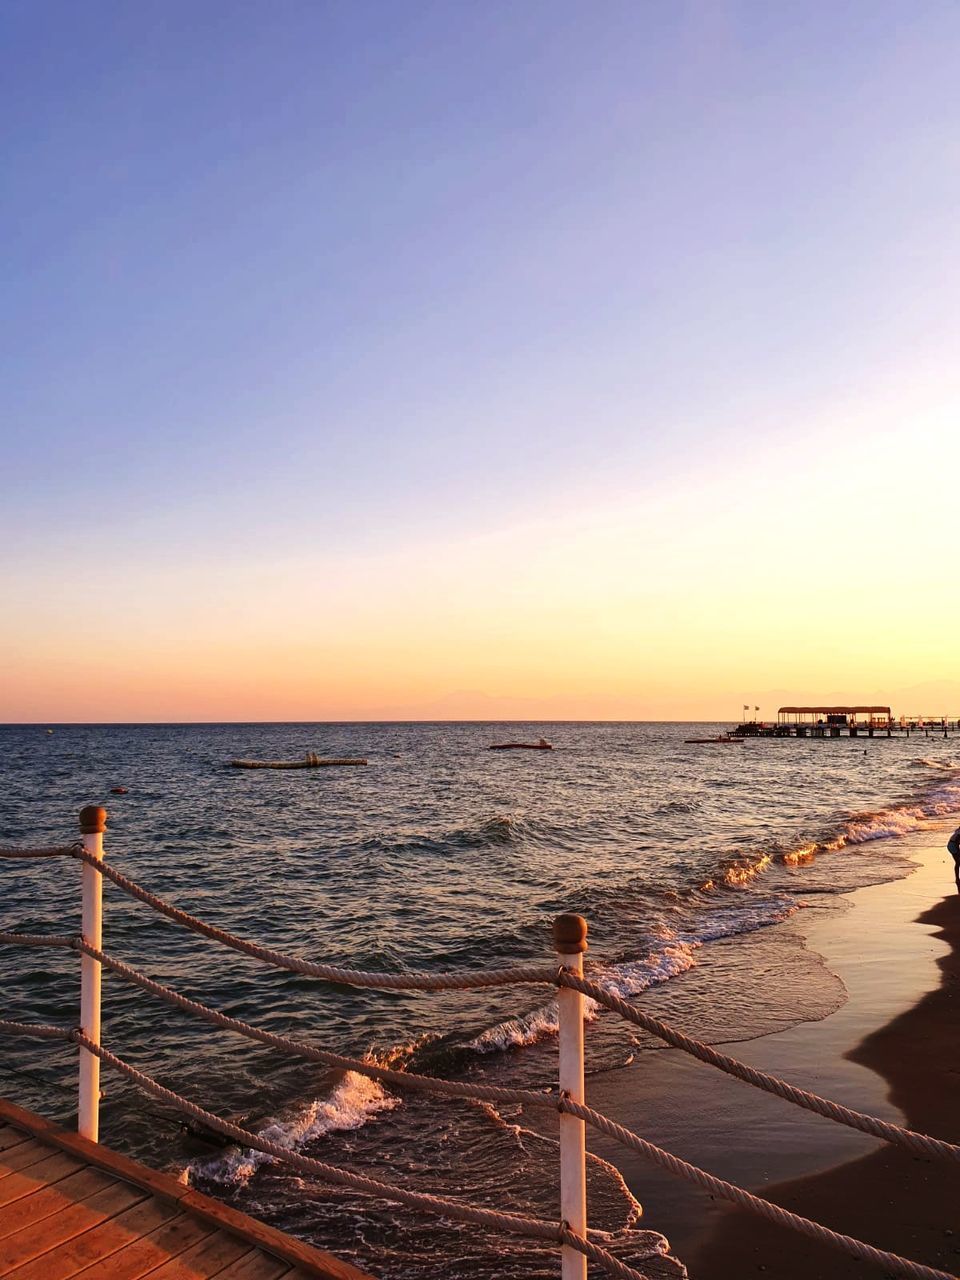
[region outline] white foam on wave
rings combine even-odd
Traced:
[[[904,836],[930,828],[939,819],[960,811],[960,780],[955,779],[936,787],[918,804],[893,807],[875,812],[855,815],[847,820],[839,834],[831,840],[824,842],[823,848],[833,852],[852,844],[860,844],[879,839]]]
[[[652,986],[658,985],[691,969],[696,963],[695,953],[703,944],[702,939],[686,939],[676,936],[662,948],[639,960],[626,962],[605,969],[595,977],[621,998],[638,995]]]
[[[907,835],[924,828],[929,822],[929,816],[921,806],[855,815],[847,821],[839,835],[824,844],[825,850],[836,850],[850,844],[861,844],[874,840]]]
[[[696,963],[696,952],[707,942],[756,930],[785,919],[797,909],[794,905],[779,903],[759,903],[737,911],[727,911],[704,919],[697,935],[680,935],[664,927],[662,944],[642,958],[604,967],[592,972],[591,977],[622,998],[634,997],[693,968]],[[480,1054],[501,1052],[526,1046],[557,1034],[559,1011],[555,1000],[524,1015],[506,1020],[484,1031],[469,1042],[466,1047]],[[598,1016],[599,1006],[588,997],[584,998],[585,1019],[592,1020]]]
[[[466,1048],[481,1054],[499,1052],[531,1044],[557,1033],[559,1024],[559,1012],[557,1002],[552,1000],[549,1004],[537,1008],[527,1014],[508,1019],[484,1031],[468,1042]]]
[[[695,964],[694,952],[702,943],[698,940],[687,941],[672,934],[662,947],[640,959],[596,970],[589,975],[621,996],[632,996],[688,970]],[[480,1054],[499,1052],[528,1045],[557,1034],[559,1013],[555,1000],[524,1015],[506,1020],[486,1030],[469,1042],[466,1047]],[[598,1004],[588,997],[584,997],[584,1013],[586,1021],[595,1019],[599,1011]]]
[[[925,807],[929,814],[934,817],[942,817],[960,810],[960,779],[955,779],[936,788],[926,802]]]
[[[764,853],[754,858],[738,860],[727,867],[723,874],[723,883],[729,888],[738,888],[747,884],[769,867],[774,859],[772,854]]]
[[[374,1114],[397,1107],[400,1100],[386,1092],[379,1083],[349,1070],[328,1097],[310,1101],[295,1113],[283,1119],[274,1120],[259,1131],[258,1136],[291,1151],[297,1151],[328,1133],[359,1128]],[[276,1158],[257,1150],[244,1149],[229,1151],[214,1158],[189,1162],[181,1176],[183,1181],[190,1183],[198,1179],[234,1186],[245,1184],[263,1164],[273,1163]]]

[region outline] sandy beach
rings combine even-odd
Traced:
[[[942,830],[914,835],[908,844],[917,869],[903,879],[855,890],[821,910],[802,911],[777,929],[794,931],[843,983],[847,999],[828,1017],[735,1046],[735,1056],[802,1086],[856,1108],[953,1141],[960,1139],[960,1034],[956,984],[960,969],[960,899],[950,895],[953,871]],[[629,1068],[592,1081],[592,1104],[691,1162],[843,1232],[950,1272],[960,1270],[960,1168],[921,1160],[752,1089],[673,1050],[644,1054]],[[619,1165],[630,1188],[645,1206],[645,1226],[664,1231],[694,1280],[719,1280],[765,1272],[784,1278],[839,1280],[869,1274],[868,1266],[726,1206],[606,1143],[594,1148]]]

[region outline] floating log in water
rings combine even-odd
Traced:
[[[493,744],[488,747],[489,750],[511,750],[518,749],[541,750],[552,750],[553,746],[544,739],[541,739],[535,743],[513,742],[501,744]]]
[[[291,761],[260,761],[236,759],[230,762],[231,767],[251,769],[298,769],[339,766],[364,766],[368,763],[366,758],[322,758],[311,752],[303,760]]]

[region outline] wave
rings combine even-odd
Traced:
[[[928,828],[938,820],[960,810],[960,781],[942,785],[934,789],[918,804],[903,805],[854,815],[849,818],[836,836],[823,842],[824,851],[837,851],[849,845],[860,844],[879,839],[902,836]]]
[[[479,1054],[500,1052],[533,1044],[546,1037],[557,1034],[559,1026],[559,1011],[557,1001],[552,1001],[546,1005],[536,1008],[527,1014],[508,1019],[487,1029],[468,1042],[465,1048]]]
[[[643,957],[610,965],[599,966],[590,973],[591,978],[622,998],[631,998],[686,972],[695,966],[697,953],[706,943],[751,932],[785,920],[798,909],[794,904],[778,899],[747,904],[740,910],[706,914],[700,922],[696,933],[678,933],[662,926],[662,944]],[[485,1030],[468,1042],[465,1048],[479,1054],[503,1052],[528,1046],[558,1033],[559,1006],[555,1000],[524,1015],[505,1020]],[[584,997],[585,1018],[592,1021],[598,1016],[599,1007],[590,997]]]
[[[356,1129],[364,1125],[374,1114],[397,1107],[401,1100],[385,1091],[378,1082],[348,1070],[328,1097],[311,1100],[286,1119],[276,1119],[258,1131],[257,1135],[291,1151],[298,1151],[328,1133]],[[189,1162],[181,1176],[184,1182],[214,1183],[234,1187],[244,1185],[263,1164],[275,1163],[275,1158],[265,1153],[250,1149],[233,1149],[211,1159],[202,1159]]]
[[[812,863],[818,854],[840,851],[848,846],[862,844],[881,839],[901,837],[927,829],[943,818],[960,811],[960,762],[924,760],[912,763],[953,775],[951,780],[936,786],[916,801],[853,814],[846,818],[835,832],[818,840],[807,840],[794,848],[783,850],[761,850],[756,853],[738,853],[719,865],[716,873],[698,886],[702,892],[711,892],[721,888],[736,889],[744,887],[775,864],[796,867]]]

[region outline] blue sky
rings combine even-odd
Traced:
[[[743,465],[874,386],[887,399],[893,372],[921,382],[946,359],[957,337],[960,112],[956,72],[960,10],[954,3],[460,3],[8,3],[0,14],[5,64],[0,100],[5,196],[0,216],[5,281],[0,301],[0,391],[8,490],[0,528],[19,565],[54,575],[108,555],[122,578],[144,560],[175,554],[215,569],[227,543],[236,555],[317,545],[351,554],[493,532],[538,513],[580,514],[710,476],[727,479],[732,500]],[[770,495],[782,477],[761,477]]]

